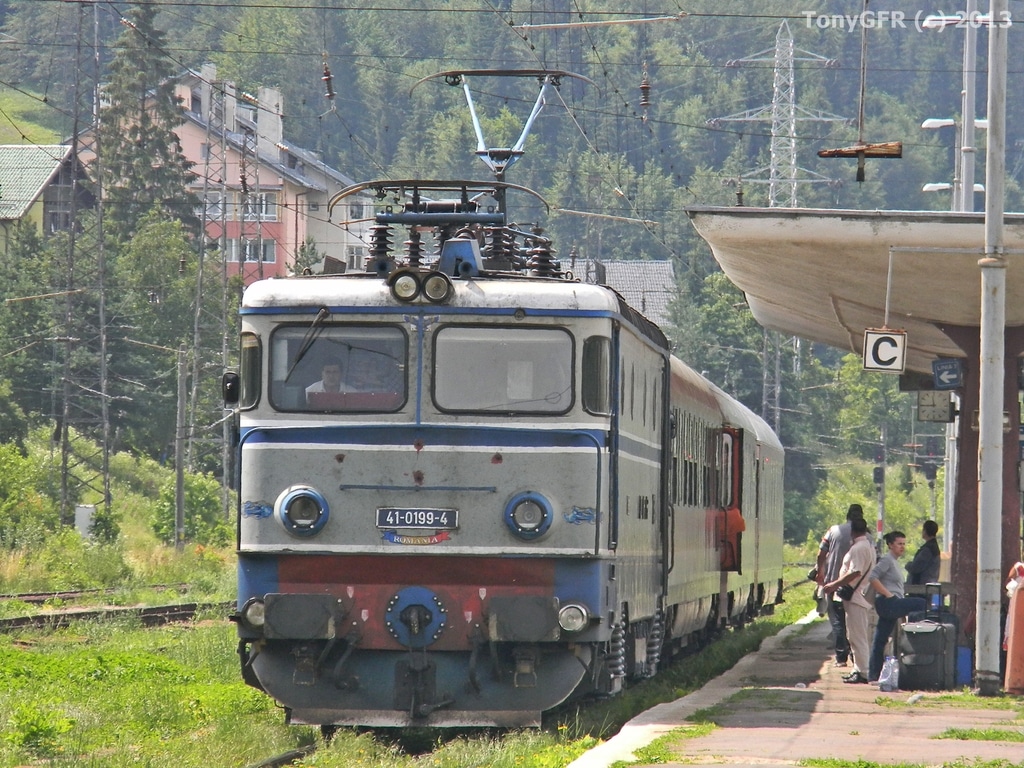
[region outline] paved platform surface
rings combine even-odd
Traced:
[[[619,734],[572,762],[568,768],[606,768],[621,760],[635,765],[633,751],[694,722],[686,720],[697,711],[713,707],[711,718],[719,726],[704,736],[670,738],[671,750],[679,759],[659,766],[731,766],[735,767],[796,766],[806,759],[836,759],[844,761],[927,766],[971,765],[976,762],[1000,760],[1024,768],[1024,742],[964,740],[936,738],[951,728],[1004,730],[1024,734],[1024,722],[1018,714],[1024,707],[1024,697],[990,697],[977,704],[942,700],[944,692],[880,691],[877,686],[844,683],[841,678],[849,670],[833,666],[828,640],[829,624],[813,615],[764,642],[760,650],[742,659],[733,669],[682,699],[652,708],[625,725]]]

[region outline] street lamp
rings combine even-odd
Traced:
[[[974,211],[974,195],[966,190],[973,189],[975,162],[974,130],[977,125],[975,118],[976,43],[978,26],[989,22],[991,15],[983,16],[977,12],[977,0],[966,0],[964,14],[945,15],[941,13],[927,16],[922,23],[922,28],[941,31],[948,26],[965,29],[962,68],[961,114],[963,123],[961,132],[959,125],[957,132],[957,169],[964,184],[954,189],[954,211]]]
[[[942,182],[940,183],[927,183],[922,186],[922,191],[927,192],[948,191],[954,188],[953,184],[946,182]],[[979,193],[984,193],[984,185],[980,183],[975,183],[973,186],[974,192]]]
[[[952,184],[944,183],[929,183],[922,186],[922,191],[928,192],[952,190],[951,211],[973,210],[973,195],[964,194],[963,188],[965,184],[971,184],[972,192],[984,192],[984,185],[973,183],[973,147],[961,147],[961,123],[952,118],[929,118],[922,121],[921,128],[935,130],[948,127],[955,127],[956,131],[954,165],[954,175]],[[988,125],[987,119],[974,119],[974,129],[986,129]],[[966,159],[968,154],[972,154],[972,161],[969,170],[969,180]]]

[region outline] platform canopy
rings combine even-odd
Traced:
[[[981,278],[978,262],[984,252],[984,213],[966,213],[725,207],[690,207],[686,210],[698,233],[708,242],[726,276],[744,292],[755,319],[764,327],[858,353],[863,351],[864,329],[906,330],[906,370],[930,374],[935,358],[962,357],[964,353],[936,326],[940,325],[980,326]],[[1007,262],[1006,326],[1024,326],[1024,214],[1006,214],[1004,239]]]

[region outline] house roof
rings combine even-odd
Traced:
[[[0,220],[17,220],[23,218],[28,210],[41,196],[45,188],[57,174],[71,152],[71,145],[0,145]]]
[[[631,260],[589,261],[585,264],[583,278],[585,282],[603,284],[615,290],[634,308],[646,317],[663,327],[671,323],[668,306],[676,291],[673,264],[667,260]]]
[[[269,168],[282,177],[299,186],[320,192],[329,191],[322,178],[318,179],[303,172],[302,168],[291,168],[281,162],[279,157],[269,157],[265,152],[258,155],[258,162]],[[307,168],[318,170],[322,176],[337,182],[339,186],[344,187],[353,183],[350,178],[322,162],[315,153],[283,140],[276,144],[277,148],[288,152],[304,162]],[[222,131],[226,142],[237,152],[253,152],[244,134],[226,129],[212,129],[218,136]],[[183,111],[184,118],[205,130],[208,126],[208,121],[205,117],[189,111]]]

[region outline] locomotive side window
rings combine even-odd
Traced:
[[[406,368],[408,340],[400,327],[374,325],[370,326],[295,325],[276,328],[270,340],[270,402],[279,411],[347,412],[388,412],[398,410],[405,403],[407,386]]]
[[[601,415],[607,415],[611,412],[610,369],[610,339],[603,337],[588,337],[584,343],[583,350],[581,386],[583,406],[588,412]]]
[[[447,326],[435,334],[433,385],[434,401],[440,409],[448,411],[561,414],[569,410],[573,402],[573,338],[563,329]]]
[[[260,395],[261,367],[261,347],[258,336],[252,333],[247,332],[242,334],[241,339],[240,366],[240,385],[239,408],[252,408],[258,402]]]

